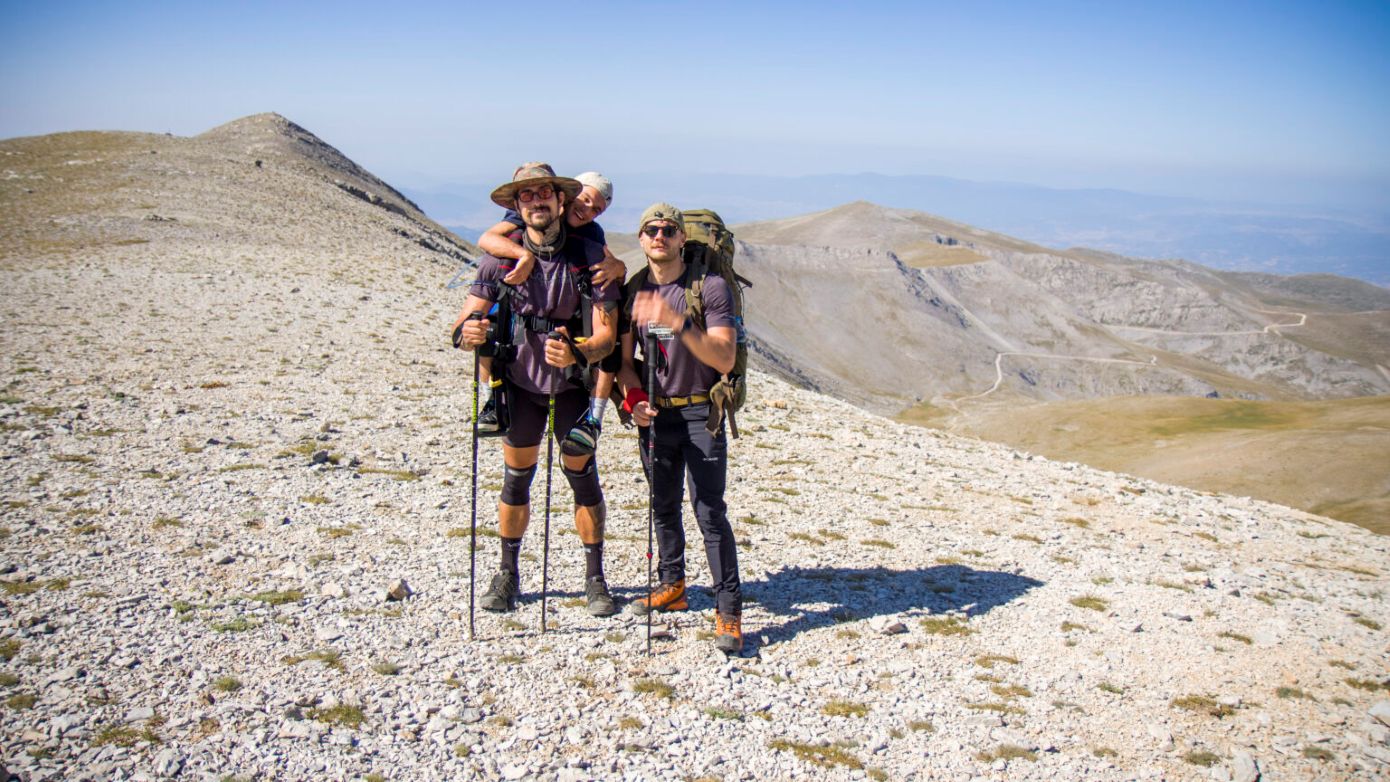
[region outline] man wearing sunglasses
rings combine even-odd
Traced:
[[[706,429],[711,411],[709,391],[722,374],[733,370],[736,354],[736,335],[731,293],[723,277],[708,273],[702,282],[703,324],[686,313],[687,266],[682,255],[685,238],[683,213],[669,204],[657,203],[646,209],[639,222],[639,240],[649,267],[646,283],[633,297],[631,328],[621,336],[623,363],[619,378],[629,408],[640,428],[641,455],[651,484],[655,530],[658,543],[660,587],[649,596],[631,604],[636,614],[687,609],[685,574],[685,544],[681,507],[687,476],[696,518],[705,546],[716,601],[716,648],[733,655],[742,651],[741,590],[735,542],[724,499],[727,467],[727,444],[722,422],[715,436]],[[657,364],[650,399],[633,361],[637,344],[644,345],[644,360]],[[660,343],[653,355],[647,352],[649,335]]]
[[[616,338],[616,307],[620,292],[617,282],[592,286],[592,334],[582,343],[547,338],[554,331],[569,335],[564,325],[578,314],[581,296],[573,269],[590,267],[604,259],[603,246],[568,233],[563,218],[564,206],[581,192],[581,182],[556,175],[547,163],[526,163],[514,172],[513,180],[492,191],[492,200],[505,208],[516,208],[526,226],[521,238],[524,247],[537,258],[536,269],[511,293],[516,325],[516,357],[508,364],[507,379],[512,389],[511,425],[503,441],[504,477],[499,504],[500,568],[479,604],[487,611],[515,611],[519,594],[519,552],[530,518],[530,488],[536,469],[551,396],[554,400],[555,441],[562,443],[570,427],[589,407],[588,393],[574,371],[576,349],[591,364],[610,354]],[[606,509],[593,453],[582,455],[562,454],[562,471],[575,495],[575,525],[586,554],[585,596],[590,615],[609,616],[617,611],[603,574],[603,537]],[[485,343],[490,323],[486,315],[501,293],[506,264],[494,255],[484,255],[458,325],[461,346],[472,351]]]

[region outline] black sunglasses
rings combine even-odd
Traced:
[[[676,226],[656,226],[650,225],[643,228],[642,232],[649,238],[654,238],[659,235],[668,238],[673,238],[679,230]]]

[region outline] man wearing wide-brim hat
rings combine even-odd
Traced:
[[[525,163],[515,170],[512,181],[502,184],[493,190],[490,197],[493,202],[507,209],[514,209],[518,192],[523,189],[549,185],[565,194],[565,204],[571,201],[581,192],[583,185],[577,179],[558,176],[549,164],[540,162]]]
[[[511,422],[503,440],[505,467],[499,507],[500,567],[479,604],[486,610],[514,611],[520,592],[518,555],[530,518],[530,486],[536,470],[550,403],[553,397],[556,442],[563,442],[570,426],[588,409],[589,396],[576,369],[576,350],[590,364],[607,356],[615,344],[618,283],[611,282],[584,290],[587,278],[580,272],[603,260],[603,246],[568,233],[563,218],[565,205],[583,188],[577,180],[559,176],[545,163],[526,163],[516,169],[511,180],[492,191],[492,201],[519,213],[525,225],[521,242],[537,258],[537,267],[516,287],[504,285],[505,265],[495,256],[485,254],[459,321],[460,346],[473,351],[487,342],[490,307],[504,294],[510,295],[514,323],[499,324],[504,333],[513,334],[517,353],[506,367],[504,380],[509,386]],[[603,575],[603,533],[606,511],[593,454],[574,456],[562,455],[562,471],[575,494],[575,524],[586,554],[585,594],[589,613],[609,616],[617,611]],[[547,338],[554,331],[578,337],[582,299],[591,299],[592,333],[581,343]],[[484,316],[476,320],[466,320],[472,314]]]

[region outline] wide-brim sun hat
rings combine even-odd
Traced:
[[[521,188],[550,184],[567,195],[567,200],[573,199],[582,191],[583,185],[576,179],[556,175],[553,168],[546,162],[529,162],[521,165],[515,170],[511,181],[496,188],[491,194],[491,200],[503,208],[512,209],[516,207],[516,193]]]

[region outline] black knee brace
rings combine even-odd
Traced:
[[[500,501],[505,504],[516,506],[527,505],[530,501],[530,487],[537,468],[535,464],[527,468],[519,469],[504,465],[504,479],[500,495]]]
[[[603,503],[603,495],[596,469],[595,460],[591,459],[581,471],[573,472],[567,468],[562,467],[562,472],[573,490],[576,504],[582,506],[595,506]]]

